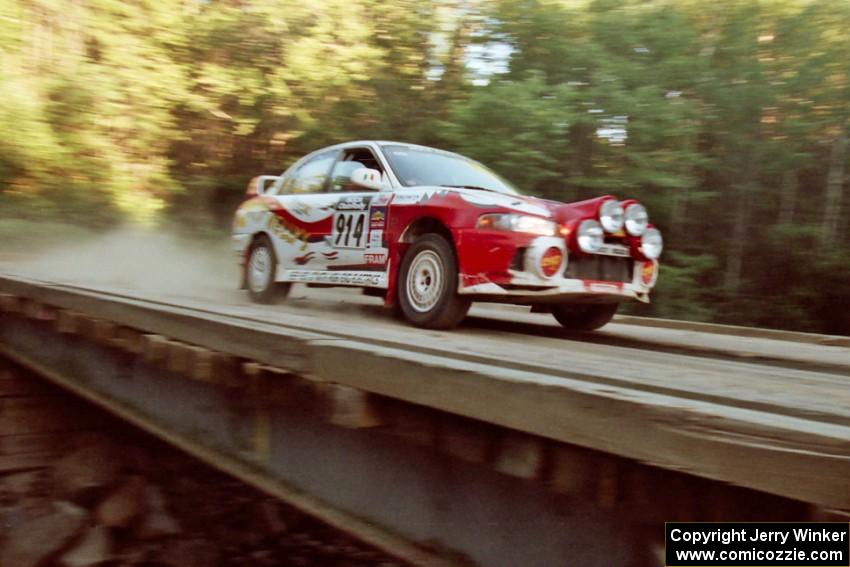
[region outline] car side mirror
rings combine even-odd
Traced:
[[[280,177],[278,176],[263,175],[259,176],[256,176],[250,180],[247,186],[246,193],[247,196],[252,197],[265,194],[269,187],[271,187]]]
[[[358,186],[380,191],[384,189],[385,186],[381,172],[375,169],[363,168],[358,168],[353,171],[350,178],[352,183]]]

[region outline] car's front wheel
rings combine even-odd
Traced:
[[[458,295],[458,272],[453,250],[450,243],[438,234],[426,234],[415,241],[405,255],[400,267],[397,289],[398,303],[401,311],[405,318],[416,326],[433,329],[449,329],[458,325],[464,318],[470,307],[470,300]]]
[[[604,304],[558,304],[552,306],[552,313],[555,318],[565,329],[579,331],[589,331],[599,329],[611,320],[619,307],[619,303],[608,303]]]
[[[267,236],[261,234],[254,239],[248,254],[245,269],[245,282],[252,300],[259,303],[271,303],[287,294],[289,290],[290,284],[281,284],[276,282],[277,260],[273,245]]]

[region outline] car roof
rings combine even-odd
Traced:
[[[353,146],[375,144],[379,146],[389,146],[394,145],[403,146],[408,148],[439,152],[454,155],[461,155],[450,151],[438,148],[400,141],[378,140],[356,140],[352,141],[349,141],[322,148],[324,150],[335,148],[351,147]]]

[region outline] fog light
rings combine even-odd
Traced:
[[[554,247],[550,247],[542,254],[540,262],[540,269],[543,276],[547,278],[553,277],[558,274],[563,263],[563,252],[558,248]]]
[[[641,268],[641,282],[644,286],[649,287],[653,284],[655,279],[656,273],[656,267],[655,262],[651,261],[643,262]]]

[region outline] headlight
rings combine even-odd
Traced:
[[[540,217],[514,214],[488,214],[480,217],[475,228],[484,229],[493,229],[527,233],[545,236],[555,236],[557,227],[555,222]]]
[[[618,201],[614,200],[606,200],[601,204],[599,211],[599,216],[600,222],[605,231],[609,233],[615,233],[619,231],[623,228],[624,220],[624,212],[622,207]]]
[[[577,240],[579,247],[583,252],[590,253],[594,253],[600,250],[604,242],[604,235],[602,227],[596,220],[588,219],[580,223],[577,234]]]
[[[644,256],[649,259],[658,259],[663,249],[663,240],[660,231],[655,228],[651,227],[646,229],[641,238],[641,250]]]
[[[624,216],[625,218],[625,226],[628,233],[633,236],[641,236],[647,228],[648,222],[648,214],[646,208],[642,205],[638,203],[632,203],[626,207]]]

